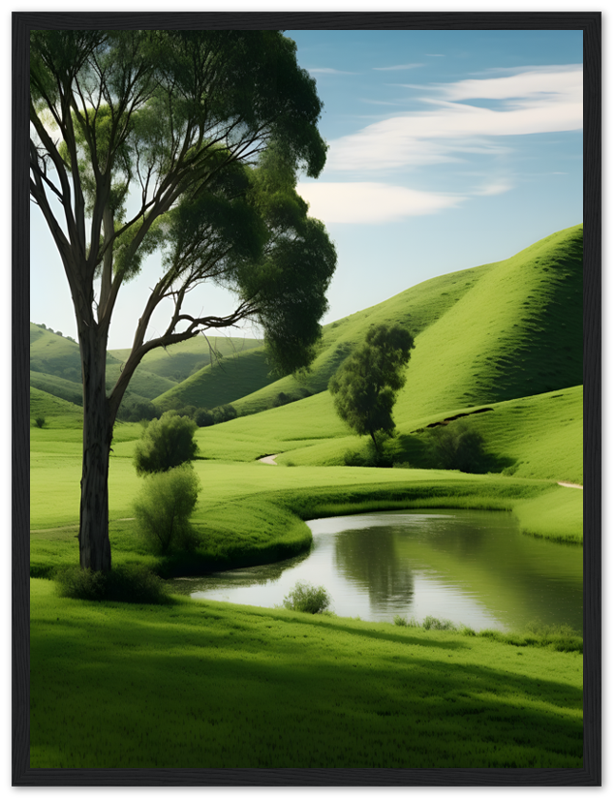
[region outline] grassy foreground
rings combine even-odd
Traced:
[[[520,646],[455,632],[400,628],[393,625],[181,599],[169,606],[130,606],[113,603],[89,603],[57,598],[51,581],[31,580],[31,767],[36,768],[150,767],[255,768],[326,767],[582,767],[582,655],[534,646]]]

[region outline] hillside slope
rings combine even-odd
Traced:
[[[396,412],[401,416],[417,416],[435,411],[501,401],[538,394],[582,384],[583,344],[582,274],[582,226],[576,226],[547,237],[511,258],[493,265],[459,302],[416,338],[406,386],[400,395]]]
[[[250,414],[272,407],[279,392],[298,397],[300,387],[314,393],[325,391],[332,374],[356,345],[363,340],[370,325],[396,322],[407,328],[416,339],[409,368],[407,385],[399,400],[399,406],[412,405],[412,415],[428,414],[436,407],[442,410],[532,395],[581,384],[582,380],[582,226],[578,225],[547,237],[506,260],[444,275],[419,284],[382,303],[325,326],[319,352],[308,374],[285,377],[253,392],[234,403],[240,414]]]
[[[216,360],[154,399],[155,405],[164,410],[182,407],[186,405],[209,409],[222,405],[231,403],[255,390],[272,383],[275,379],[270,372],[271,368],[267,361],[265,350],[261,347],[227,355]]]

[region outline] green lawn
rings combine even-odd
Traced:
[[[496,767],[571,768],[582,766],[582,654],[532,646],[520,637],[517,645],[482,636],[422,630],[329,617],[315,617],[282,610],[257,609],[218,603],[181,600],[170,606],[129,606],[116,603],[91,603],[57,598],[52,582],[33,579],[31,594],[31,768],[159,767],[250,768]]]

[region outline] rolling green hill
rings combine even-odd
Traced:
[[[301,386],[313,393],[324,391],[332,374],[354,347],[363,340],[370,325],[396,322],[407,328],[416,339],[409,368],[407,384],[398,401],[399,408],[407,404],[412,415],[425,415],[438,408],[443,410],[538,394],[582,383],[582,225],[550,235],[507,260],[444,275],[415,286],[382,303],[325,326],[319,352],[307,376],[288,376],[257,390],[234,403],[240,415],[254,413],[272,407],[279,392],[296,396]]]
[[[262,346],[262,341],[244,337],[211,336],[207,337],[198,336],[193,339],[177,344],[165,349],[161,348],[151,351],[145,356],[135,373],[135,379],[141,371],[150,373],[166,379],[175,384],[187,379],[192,374],[208,365],[211,361],[212,350],[221,356],[236,354]],[[127,349],[109,350],[109,355],[119,363],[123,363],[128,357],[131,350]],[[157,393],[160,394],[172,387],[168,386]]]
[[[45,418],[45,427],[81,428],[83,418],[82,409],[78,406],[41,390],[30,386],[30,416],[31,424],[38,417]]]
[[[158,381],[168,388],[154,398],[163,409],[188,405],[211,407],[231,402],[244,417],[198,432],[203,456],[247,461],[269,453],[282,453],[279,464],[342,465],[347,451],[361,451],[367,440],[354,436],[338,418],[326,387],[331,374],[356,344],[362,340],[371,323],[398,322],[413,332],[416,346],[408,368],[407,381],[394,410],[399,436],[387,445],[394,461],[426,468],[425,447],[431,425],[487,405],[494,412],[465,416],[463,424],[480,433],[494,459],[493,470],[517,475],[582,482],[582,226],[575,226],[547,237],[506,260],[434,278],[377,305],[326,326],[318,355],[309,374],[297,378],[290,376],[272,382],[263,349],[256,340],[216,339],[211,343],[226,356],[179,383],[174,383],[179,371],[198,366],[198,358],[209,359],[209,344],[201,338],[147,356],[130,390],[150,399]],[[77,346],[34,325],[32,355],[41,365],[67,369]],[[275,409],[281,392],[293,398],[315,391],[314,395]],[[125,351],[110,352],[110,370],[118,368]]]
[[[247,394],[276,380],[270,374],[270,366],[267,361],[265,350],[261,347],[230,354],[216,360],[185,380],[154,399],[155,405],[164,410],[181,407],[186,405],[204,408],[212,408],[233,402]]]

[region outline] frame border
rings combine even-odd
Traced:
[[[602,11],[419,11],[415,12],[267,11],[252,12],[132,11],[123,12],[11,11],[11,786],[461,786],[602,786],[602,269]],[[29,679],[30,611],[29,586],[29,344],[28,330],[30,287],[29,260],[29,193],[26,179],[28,110],[29,32],[37,28],[134,28],[141,27],[197,29],[206,23],[209,28],[228,29],[285,29],[360,30],[473,30],[538,29],[583,31],[583,153],[584,165],[583,188],[584,263],[583,294],[583,382],[584,544],[583,551],[584,619],[583,769],[69,769],[30,769]]]

